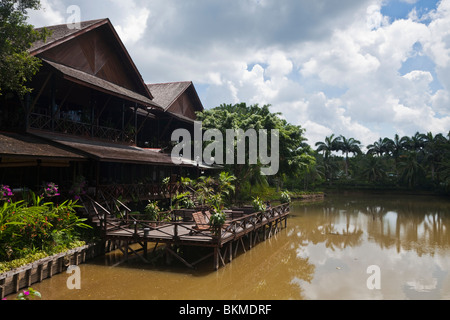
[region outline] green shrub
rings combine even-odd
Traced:
[[[266,206],[263,201],[259,197],[255,197],[252,202],[253,208],[255,211],[256,212],[264,212],[266,210]]]
[[[281,195],[280,199],[282,203],[289,203],[291,202],[291,198],[288,192],[287,191],[283,191],[281,194]]]
[[[74,201],[66,201],[60,204],[56,205],[52,202],[43,202],[44,199],[32,193],[29,202],[22,201],[16,202],[12,202],[4,201],[0,207],[0,261],[10,261],[16,259],[22,258],[31,252],[42,251],[52,252],[56,247],[59,250],[66,248],[78,240],[78,230],[81,228],[91,228],[83,222],[87,219],[82,219],[77,216],[76,210],[79,206]]]

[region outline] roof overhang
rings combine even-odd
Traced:
[[[2,132],[0,132],[0,167],[16,167],[35,166],[39,165],[52,167],[67,166],[70,161],[86,161],[87,157],[76,152],[71,151],[64,147],[59,146],[45,139],[29,134]]]
[[[135,92],[100,78],[95,76],[73,68],[44,59],[41,60],[62,75],[64,79],[114,96],[133,102],[148,108],[159,109],[163,108],[148,98]]]

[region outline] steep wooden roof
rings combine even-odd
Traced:
[[[163,107],[165,111],[173,113],[184,118],[194,119],[196,118],[192,116],[195,111],[203,111],[203,106],[192,81],[179,81],[181,82],[176,82],[152,84],[147,84],[148,87],[151,93],[154,97],[154,102]],[[190,104],[180,100],[184,94],[190,101]],[[186,110],[191,108],[194,110]]]
[[[29,51],[31,55],[33,55],[54,63],[68,67],[91,75],[137,93],[140,95],[152,100],[153,98],[140,73],[114,28],[108,18],[81,22],[79,29],[71,29],[66,24],[44,27],[52,33],[45,42],[41,41],[35,42]]]
[[[120,86],[89,74],[85,72],[66,66],[56,63],[42,59],[45,63],[52,67],[55,70],[60,73],[62,77],[70,81],[78,83],[115,96],[127,99],[148,107],[162,108],[146,96],[144,96]]]

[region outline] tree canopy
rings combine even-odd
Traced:
[[[258,104],[248,106],[246,103],[233,104],[224,104],[213,109],[206,110],[197,114],[198,120],[202,122],[202,126],[205,130],[212,129],[217,129],[225,135],[226,131],[230,129],[246,131],[252,129],[257,131],[261,129],[272,130],[278,130],[279,134],[279,155],[271,155],[278,156],[279,162],[279,169],[277,174],[268,178],[279,183],[283,180],[283,176],[287,174],[294,176],[298,174],[307,167],[311,166],[315,164],[314,152],[306,142],[305,131],[302,127],[290,124],[282,118],[280,113],[272,113],[270,110],[270,105],[259,106]],[[244,164],[225,164],[225,168],[235,176],[240,182],[251,181],[250,183],[263,183],[267,182],[267,178],[261,175],[261,169],[263,166],[260,160],[257,164],[251,164],[247,162]],[[258,148],[258,146],[248,146],[246,149],[246,157],[251,148]],[[239,192],[239,183],[236,192]],[[272,143],[268,143],[269,148]]]
[[[382,138],[366,146],[366,154],[362,153],[358,141],[351,138],[347,139],[341,136],[337,138],[333,135],[316,144],[317,160],[319,164],[323,169],[325,178],[329,184],[334,183],[347,182],[353,185],[360,184],[366,184],[372,186],[380,186],[433,189],[438,190],[450,190],[450,133],[446,137],[441,133],[434,135],[430,132],[426,133],[417,132],[413,135],[400,137],[397,133],[393,139],[387,137]],[[341,151],[345,154],[353,152],[355,156],[351,159],[346,156],[343,169],[338,165],[342,162],[337,155],[332,156],[332,151]],[[354,149],[346,147],[341,141],[353,141]],[[341,179],[344,171],[346,179]]]
[[[36,73],[41,65],[41,60],[30,55],[28,51],[31,47],[33,42],[40,40],[45,40],[48,34],[46,29],[39,31],[34,30],[34,27],[26,22],[27,9],[40,9],[40,0],[0,0],[0,95],[5,92],[13,92],[21,96],[32,91],[25,85]]]

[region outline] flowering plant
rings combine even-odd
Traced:
[[[60,195],[58,188],[60,188],[55,183],[51,182],[44,185],[44,191],[42,196],[45,197],[50,198],[55,197]]]
[[[41,296],[40,292],[37,291],[32,288],[28,288],[27,290],[22,290],[24,291],[17,296],[17,300],[29,300],[34,297],[41,298]]]
[[[0,185],[0,201],[5,201],[9,202],[11,201],[10,198],[15,195],[12,192],[11,188],[7,185]]]

